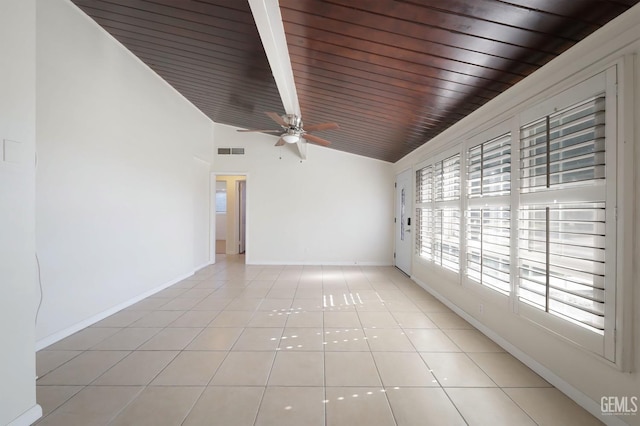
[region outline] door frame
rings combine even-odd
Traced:
[[[396,174],[395,178],[394,199],[394,216],[395,220],[394,227],[394,266],[410,277],[412,272],[413,250],[412,252],[415,221],[413,214],[413,190],[412,169],[408,168]],[[405,231],[402,227],[401,213],[398,209],[400,196],[399,192],[398,181],[403,174],[407,174],[407,194],[405,195],[406,217],[409,222],[408,227]],[[398,265],[399,252],[398,247],[398,232],[406,232],[409,238],[408,242],[409,246],[406,262],[406,270]]]
[[[216,240],[215,223],[216,225],[215,191],[216,187],[215,182],[221,177],[238,177],[245,181],[245,194],[246,198],[245,203],[245,221],[249,210],[249,198],[248,194],[249,182],[249,174],[246,172],[220,172],[216,171],[211,173],[211,198],[210,233],[210,245],[212,249],[212,257],[211,264],[215,264],[215,250]],[[246,248],[249,234],[248,221],[245,226],[245,263],[247,263],[248,255]],[[233,226],[231,230],[227,226],[227,235],[233,231],[235,240],[238,241],[239,226]],[[238,187],[237,182],[234,186],[233,184],[235,203],[234,207],[238,212],[239,202],[237,195]],[[237,223],[237,214],[234,215],[234,219]],[[227,190],[227,197],[229,197],[229,193]]]
[[[246,254],[246,203],[247,181],[245,175],[245,180],[236,180],[237,202],[237,216],[236,214],[238,233],[237,243],[238,241],[239,254]]]

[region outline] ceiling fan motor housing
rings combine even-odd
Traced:
[[[302,128],[303,124],[301,119],[302,118],[294,114],[288,114],[284,116],[283,115],[283,120],[291,127],[297,130]]]

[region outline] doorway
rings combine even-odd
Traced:
[[[411,215],[412,207],[411,201],[412,193],[411,180],[412,172],[409,168],[396,176],[396,202],[395,225],[395,266],[408,275],[411,276],[412,235],[411,231],[412,221]]]
[[[234,255],[246,253],[246,215],[247,211],[246,207],[247,203],[246,186],[246,175],[215,175],[215,182],[216,187],[215,198],[216,209],[215,222],[215,238],[216,254]]]

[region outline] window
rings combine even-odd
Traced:
[[[555,105],[536,117],[531,114],[523,120],[520,129],[519,175],[521,192],[518,218],[518,299],[524,315],[562,334],[600,354],[613,359],[614,344],[607,345],[607,341],[613,342],[615,315],[615,219],[611,214],[614,207],[607,190],[607,172],[613,176],[615,161],[615,137],[610,137],[608,117],[615,117],[615,102],[607,104],[607,98],[616,94],[608,91],[604,73],[591,79],[591,84],[568,92],[565,98],[557,97]],[[567,332],[569,325],[573,325],[573,331]]]
[[[416,214],[417,221],[416,252],[421,258],[432,261],[436,264],[455,272],[459,272],[460,230],[460,196],[461,192],[460,173],[460,154],[456,154],[443,160],[424,167],[416,171]]]
[[[216,213],[226,213],[227,209],[227,198],[226,185],[227,185],[226,181],[216,181],[215,203],[216,209]]]
[[[552,207],[544,205],[530,205],[523,208],[520,215],[520,300],[552,314],[557,315],[601,333],[604,331],[605,297],[604,291],[605,281],[605,203],[558,204]]]
[[[469,148],[467,158],[467,180],[468,208],[466,218],[467,277],[472,281],[506,294],[510,292],[510,240],[511,236],[510,215],[511,155],[511,134],[507,133],[500,136]],[[491,204],[486,202],[489,197]]]
[[[433,166],[428,166],[416,171],[416,206],[417,206],[415,215],[416,221],[416,253],[421,257],[428,260],[433,260],[433,208],[432,204],[433,200]]]
[[[523,193],[534,192],[551,188],[566,188],[579,185],[590,185],[596,180],[604,179],[605,153],[605,95],[599,95],[595,97],[525,125],[521,128],[521,189]]]
[[[530,205],[524,195],[520,215],[520,283],[520,300],[552,314],[557,315],[602,334],[604,328],[605,212],[606,206],[602,183],[605,177],[605,98],[603,93],[521,126],[521,184],[523,193],[538,194],[549,193],[549,199],[537,198],[541,201]],[[566,198],[562,191],[577,186],[588,186],[581,192],[583,203],[556,203]]]
[[[507,297],[519,315],[611,361],[615,361],[616,293],[616,163],[617,129],[616,67],[612,67],[515,115],[499,124],[471,137],[466,141],[464,154],[446,154],[424,164],[416,172],[416,256],[432,265],[457,272],[463,271],[465,285],[480,291],[487,297]],[[465,171],[465,179],[461,182],[461,170]]]

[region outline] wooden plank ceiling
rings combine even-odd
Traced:
[[[328,121],[338,122],[342,128],[317,134],[332,141],[331,148],[392,162],[409,153],[640,1],[636,0],[279,0],[302,116],[307,125]],[[243,0],[71,0],[214,121],[244,128],[278,129],[263,111],[284,112],[248,3]]]

